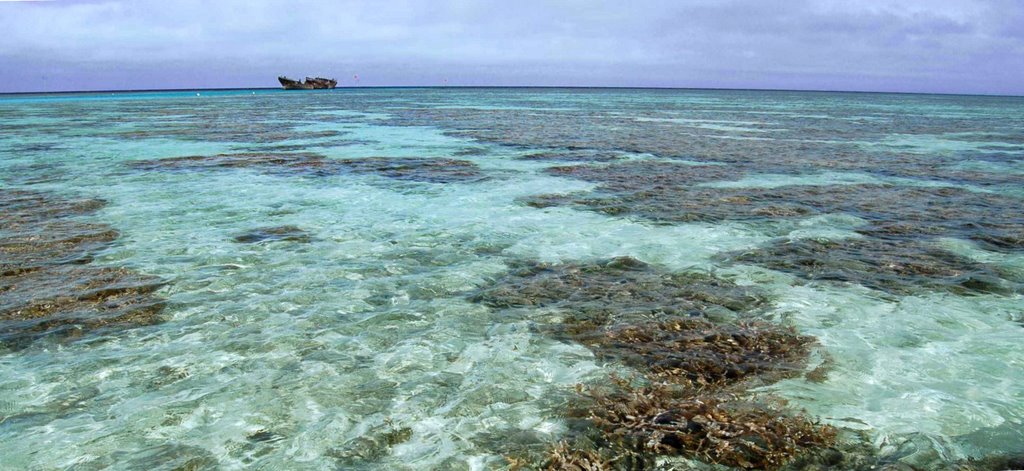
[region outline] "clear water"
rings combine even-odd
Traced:
[[[915,443],[915,463],[1024,451],[1024,299],[1018,294],[961,296],[940,291],[888,296],[854,284],[810,283],[756,266],[722,263],[716,254],[757,247],[780,235],[780,228],[734,221],[666,225],[568,207],[533,209],[520,201],[530,195],[589,191],[596,184],[546,174],[549,163],[516,158],[566,145],[621,152],[626,161],[718,158],[724,163],[762,158],[750,151],[801,142],[824,151],[794,152],[791,159],[832,159],[832,149],[850,150],[845,159],[866,165],[793,172],[771,169],[704,185],[728,187],[876,183],[950,186],[1024,197],[1024,98],[717,91],[504,89],[367,89],[301,93],[258,91],[20,96],[0,97],[0,185],[108,200],[95,218],[119,229],[123,236],[93,263],[130,268],[168,280],[163,324],[87,336],[79,341],[41,340],[24,349],[0,352],[0,469],[158,469],[177,458],[204,457],[224,469],[481,469],[501,466],[506,442],[556,442],[567,426],[558,414],[578,383],[601,380],[622,367],[597,360],[588,349],[537,334],[528,324],[467,300],[468,294],[498,277],[516,260],[583,261],[625,255],[675,270],[711,270],[769,290],[775,298],[770,317],[816,337],[833,364],[826,382],[791,379],[766,387],[829,424],[865,431],[883,452]],[[303,150],[334,158],[442,156],[472,161],[490,178],[476,183],[417,183],[370,174],[280,175],[249,169],[144,172],[130,169],[128,161],[258,150],[273,152]],[[781,229],[789,237],[856,237],[857,215],[834,214],[789,221]],[[1024,253],[988,251],[970,241],[948,238],[936,242],[962,255],[1024,274]],[[313,235],[311,243],[238,244],[232,238],[258,226],[296,225]],[[887,159],[902,170],[903,157],[925,159],[933,174],[886,172]],[[986,179],[944,179],[958,168],[982,172]],[[412,433],[390,448],[379,437],[408,428]]]

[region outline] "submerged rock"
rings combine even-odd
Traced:
[[[257,243],[273,241],[290,241],[304,243],[310,242],[312,238],[307,232],[296,226],[287,225],[276,226],[257,228],[245,233],[234,237],[233,240],[239,243]]]
[[[355,467],[364,466],[378,461],[390,453],[393,447],[401,444],[411,439],[414,431],[408,427],[395,427],[390,424],[385,424],[372,430],[366,435],[356,438],[328,451],[328,455],[336,459],[339,465],[345,467]]]
[[[90,214],[104,204],[98,200],[75,200],[59,198],[43,193],[0,189],[0,295],[0,344],[12,347],[25,346],[34,339],[50,335],[76,336],[85,331],[114,326],[124,327],[151,324],[158,321],[158,314],[164,306],[163,300],[152,294],[164,284],[159,278],[139,274],[129,269],[112,267],[101,268],[88,266],[94,253],[108,246],[119,234],[107,225],[79,221],[77,217]]]
[[[787,240],[780,239],[769,245],[749,251],[731,253],[724,256],[726,260],[750,263],[795,275],[805,279],[849,282],[893,294],[912,294],[918,292],[939,290],[963,295],[983,293],[1010,294],[1021,291],[1020,280],[1007,279],[1010,275],[988,265],[919,242],[866,239],[852,239],[837,241],[810,239]]]

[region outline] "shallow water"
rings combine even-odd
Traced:
[[[913,289],[886,292],[849,278],[827,279],[733,261],[723,256],[768,246],[782,239],[820,238],[838,241],[889,236],[862,232],[869,224],[900,223],[911,227],[893,238],[949,253],[986,265],[1008,286],[1024,281],[1024,224],[1007,201],[1024,196],[1024,98],[724,91],[515,89],[342,89],[322,92],[238,91],[16,96],[0,97],[0,187],[107,201],[88,221],[114,226],[121,236],[97,254],[89,266],[128,268],[166,281],[159,293],[167,302],[159,324],[86,333],[79,338],[45,337],[24,347],[0,349],[0,469],[172,469],[178,465],[278,469],[481,469],[501,466],[508,450],[557,442],[569,429],[561,413],[578,383],[597,382],[629,368],[535,327],[546,316],[505,312],[470,300],[520,262],[581,263],[627,255],[670,271],[697,270],[765,290],[772,302],[756,315],[818,338],[817,360],[830,364],[824,381],[795,377],[762,387],[828,424],[866,432],[878,452],[920,467],[1003,453],[1024,453],[1024,299],[1018,290],[951,292],[903,271]],[[929,232],[926,219],[894,220],[913,211],[854,211],[833,205],[823,213],[756,218],[731,213],[711,219],[649,218],[652,193],[674,199],[693,188],[710,191],[863,184],[956,189],[996,197],[1000,226]],[[724,168],[712,177],[665,183],[670,190],[646,190],[640,171],[624,184],[545,171],[556,165],[608,165],[522,158],[535,153],[615,153],[624,169],[651,161]],[[132,161],[255,152],[313,152],[326,159],[403,158],[403,168],[392,173],[320,167],[315,171],[267,164],[194,168],[141,167]],[[544,194],[596,195],[625,205],[616,214],[577,203],[534,208],[525,201]],[[444,158],[470,162],[482,178],[441,179],[419,161]],[[912,203],[943,208],[954,222],[975,223],[971,209],[938,197]],[[294,225],[304,237],[238,242],[254,230]],[[995,233],[1001,244],[979,244]]]

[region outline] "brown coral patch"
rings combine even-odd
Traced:
[[[761,305],[765,300],[759,291],[702,273],[673,273],[662,270],[630,257],[620,257],[588,264],[561,264],[523,263],[513,268],[509,274],[473,295],[471,300],[496,308],[551,307],[564,309],[570,316],[571,331],[582,329],[581,325],[598,326],[631,322],[642,322],[673,315],[723,315],[730,317]]]
[[[107,247],[118,235],[117,231],[105,225],[81,221],[79,217],[88,215],[104,205],[102,201],[63,199],[44,193],[15,190],[0,190],[0,334],[0,343],[12,347],[25,346],[34,339],[52,334],[71,335],[104,327],[145,325],[158,321],[157,316],[163,306],[163,301],[152,293],[164,284],[159,278],[139,274],[124,268],[97,268],[86,265],[97,251]]]
[[[565,316],[558,325],[539,327],[554,335],[582,343],[602,358],[619,361],[641,372],[649,386],[638,387],[619,379],[604,387],[579,389],[587,405],[582,413],[569,412],[601,432],[593,444],[582,440],[555,445],[541,461],[546,469],[648,469],[657,455],[679,455],[732,466],[774,469],[812,448],[833,444],[835,432],[773,403],[757,404],[734,396],[756,381],[761,384],[802,372],[813,340],[783,327],[759,321],[712,321],[708,318],[748,316],[765,302],[759,291],[700,273],[670,273],[626,256],[589,264],[522,264],[470,299],[500,309],[549,308],[563,312]],[[522,464],[522,458],[514,457],[511,464]]]
[[[601,183],[593,194],[541,195],[525,199],[525,204],[539,208],[563,205],[582,207],[612,215],[633,215],[661,223],[740,221],[777,221],[823,214],[850,214],[866,222],[856,230],[868,238],[843,242],[801,241],[778,243],[746,253],[728,255],[734,260],[758,264],[812,279],[827,279],[851,282],[892,293],[904,294],[925,289],[938,289],[959,294],[984,293],[1008,294],[1019,291],[1018,283],[992,266],[976,262],[933,247],[930,238],[951,237],[972,240],[985,249],[1001,251],[1024,251],[1024,214],[1019,209],[1024,200],[1010,196],[945,187],[921,187],[869,184],[819,186],[797,185],[772,188],[729,188],[689,187],[676,181],[717,177],[715,171],[705,175],[699,166],[677,166],[686,170],[676,177],[640,167],[621,172],[625,164],[602,167],[555,167],[551,171]],[[636,178],[638,174],[653,173],[647,179]]]
[[[130,167],[141,170],[151,171],[156,170],[202,170],[226,168],[254,168],[273,173],[299,174],[308,173],[318,174],[323,173],[334,174],[337,170],[336,165],[330,160],[319,154],[311,153],[264,153],[252,152],[248,153],[220,154],[208,156],[193,156],[134,161],[129,163]]]
[[[541,465],[542,469],[552,471],[611,471],[619,468],[617,462],[623,461],[621,456],[616,456],[607,449],[599,450],[574,446],[563,440],[547,451],[546,461]],[[527,466],[528,462],[518,462],[510,459],[511,468],[516,469]]]
[[[350,159],[337,161],[339,166],[353,173],[362,174],[375,174],[394,179],[411,181],[435,183],[466,183],[483,180],[484,176],[477,165],[469,161],[444,158],[422,158],[414,157],[392,158],[370,157],[372,158]]]
[[[680,392],[670,385],[658,384],[635,386],[624,380],[616,380],[611,387],[582,388],[581,392],[593,403],[587,410],[588,419],[603,431],[609,443],[620,448],[657,454],[681,455],[719,464],[749,469],[777,469],[801,454],[811,449],[832,446],[836,441],[836,431],[830,427],[820,425],[803,416],[790,414],[779,404],[738,399],[732,396]]]
[[[398,180],[433,183],[465,183],[478,181],[486,178],[477,165],[468,161],[454,159],[410,157],[394,158],[374,157],[355,159],[329,159],[317,153],[235,153],[207,156],[194,156],[135,161],[128,164],[133,168],[146,171],[161,170],[184,170],[191,171],[230,168],[251,168],[271,174],[328,176],[346,173],[355,174],[374,174]]]
[[[722,180],[731,180],[741,178],[745,172],[736,166],[720,165],[692,165],[660,161],[643,160],[600,166],[583,165],[550,167],[546,172],[552,175],[570,177],[601,184],[601,189],[608,192],[621,193],[650,192],[654,193],[661,192],[681,191],[697,183]]]
[[[702,221],[707,222],[784,219],[822,214],[845,213],[865,219],[868,223],[858,231],[877,238],[902,239],[943,236],[970,239],[991,250],[1024,250],[1024,214],[1018,209],[1024,202],[1021,198],[949,187],[922,187],[879,184],[825,185],[795,185],[772,188],[732,188],[694,187],[693,184],[730,178],[742,174],[739,170],[724,166],[702,166],[671,164],[659,162],[635,162],[598,167],[584,166],[554,167],[548,170],[552,174],[577,178],[600,184],[595,193],[579,195],[543,195],[525,200],[527,204],[538,208],[564,204],[582,207],[612,215],[632,215],[663,223]]]
[[[790,240],[780,239],[769,245],[749,251],[725,254],[727,260],[756,264],[811,280],[825,280],[856,283],[866,287],[894,294],[910,294],[921,291],[940,290],[962,295],[984,293],[1009,294],[1021,291],[1020,282],[997,268],[919,242],[860,239],[837,241],[806,239]]]
[[[106,203],[99,199],[66,199],[56,198],[40,192],[10,189],[0,189],[0,206],[4,211],[0,214],[6,227],[10,224],[23,224],[35,222],[42,222],[54,218],[66,217],[90,214],[103,207]]]
[[[597,163],[617,161],[623,159],[620,154],[612,152],[574,151],[549,151],[528,154],[518,157],[519,160],[531,161],[584,162]]]
[[[894,120],[872,108],[849,104],[831,111],[841,116],[823,116],[817,107],[796,111],[793,100],[783,99],[773,102],[793,111],[766,116],[735,112],[734,104],[697,110],[687,107],[652,110],[648,107],[633,108],[617,103],[614,109],[574,108],[576,97],[568,99],[566,110],[547,109],[542,113],[525,113],[519,110],[475,109],[394,109],[389,122],[394,125],[443,126],[449,135],[517,148],[542,148],[575,153],[629,152],[712,163],[724,163],[752,173],[805,173],[827,171],[847,171],[926,180],[981,185],[1014,185],[1021,177],[996,171],[963,171],[957,164],[977,160],[977,152],[929,153],[914,152],[914,148],[863,144],[877,143],[892,135],[941,135],[946,139],[951,126],[974,134],[987,133],[994,142],[1014,143],[1020,134],[1010,123],[919,115],[911,119]],[[1000,148],[1011,159],[1020,155],[1020,146]],[[706,125],[723,123],[730,128],[720,129]],[[996,135],[988,132],[994,127],[1003,127]],[[846,112],[856,119],[841,119]],[[773,123],[754,122],[765,118]],[[870,115],[877,119],[861,119]]]
[[[106,203],[101,200],[85,199],[76,200],[55,198],[37,192],[0,189],[0,270],[0,276],[8,276],[52,265],[68,263],[85,263],[89,261],[92,253],[107,246],[110,242],[118,237],[117,231],[106,225],[79,221],[73,217],[92,214]]]
[[[70,263],[86,263],[90,261],[93,253],[106,247],[119,236],[118,232],[110,226],[69,220],[56,220],[26,224],[14,224],[1,231],[0,242],[0,275],[10,275],[51,265]]]
[[[715,324],[701,318],[674,318],[660,323],[619,326],[580,341],[604,357],[613,357],[646,373],[651,378],[703,388],[727,386],[757,375],[762,381],[802,373],[813,338],[799,335],[793,330],[762,322],[750,321],[737,324]]]
[[[146,325],[156,323],[164,302],[152,294],[164,284],[159,278],[138,274],[129,270],[116,268],[98,268],[75,266],[59,266],[0,278],[0,292],[5,297],[0,304],[0,341],[7,343],[22,343],[33,338],[54,334],[77,335],[78,331],[91,330],[103,327]]]

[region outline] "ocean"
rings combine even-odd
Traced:
[[[711,469],[709,464],[843,470],[895,464],[917,470],[963,465],[1003,469],[1024,451],[1024,98],[1002,97],[765,91],[517,88],[368,88],[319,91],[240,90],[0,96],[0,469],[488,469],[559,464],[559,453],[597,462],[631,452],[634,460],[682,469]],[[774,435],[747,423],[778,420]],[[718,405],[715,413],[693,412],[696,403]],[[655,405],[633,403],[647,394]]]

